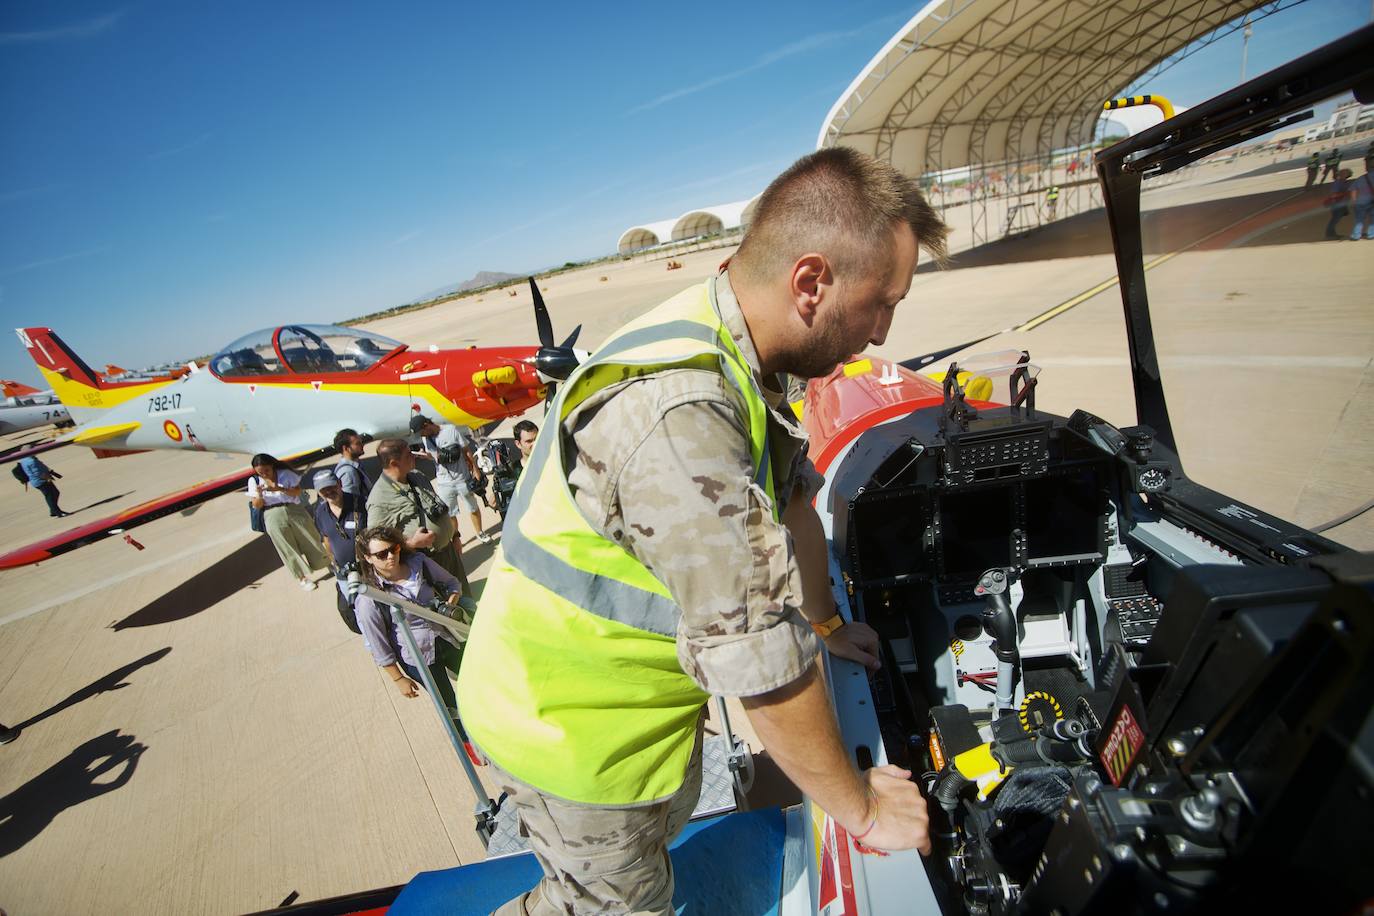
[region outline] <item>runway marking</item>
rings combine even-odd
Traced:
[[[1285,354],[1215,354],[1189,354],[1160,357],[1160,365],[1192,368],[1283,369],[1362,369],[1370,366],[1371,358],[1361,356],[1305,356]],[[1036,358],[1035,362],[1045,368],[1056,367],[1112,367],[1129,365],[1129,358],[1112,356],[1073,356],[1055,357]]]
[[[59,605],[74,601],[131,578],[145,574],[224,544],[243,539],[244,532],[233,531],[221,535],[219,538],[202,542],[195,546],[133,569],[129,569],[119,575],[102,579],[99,583],[55,597],[45,603],[33,606],[0,619],[0,626],[12,623]]]
[[[1119,284],[1119,273],[1091,288],[1043,312],[1010,330],[1021,332],[1030,331],[1092,298],[1109,288]],[[1163,255],[1145,264],[1142,271],[1148,271],[1193,248],[1229,230],[1242,223],[1303,195],[1305,191],[1297,191],[1292,194],[1254,212],[1246,215],[1176,250]]]

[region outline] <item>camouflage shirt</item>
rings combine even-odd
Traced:
[[[564,421],[568,481],[578,508],[596,530],[618,543],[666,584],[682,611],[677,634],[678,658],[683,670],[707,692],[731,696],[755,696],[791,683],[812,665],[820,645],[801,613],[802,583],[789,532],[772,515],[770,498],[753,480],[749,438],[738,393],[719,373],[696,369],[676,369],[624,382],[593,394]],[[759,360],[726,272],[713,280],[713,301],[721,318],[752,369],[770,407],[767,430],[780,516],[788,497],[812,499],[821,480],[806,455],[806,436],[783,398],[780,379],[760,376]]]

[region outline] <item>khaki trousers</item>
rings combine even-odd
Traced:
[[[301,579],[309,576],[312,570],[327,568],[330,564],[322,546],[319,534],[308,511],[296,502],[264,509],[264,527],[283,564],[294,578]]]
[[[507,797],[505,804],[514,804],[519,815],[521,836],[525,836],[545,875],[537,887],[497,908],[495,916],[552,916],[556,914],[672,914],[674,879],[667,845],[683,830],[696,806],[701,786],[702,725],[699,721],[693,751],[682,788],[669,799],[649,806],[630,808],[600,808],[574,804],[544,794],[493,765],[494,774]]]

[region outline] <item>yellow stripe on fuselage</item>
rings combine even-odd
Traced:
[[[172,379],[101,389],[73,380],[58,372],[39,366],[40,372],[55,394],[64,405],[83,409],[109,409],[145,395],[170,383]]]
[[[325,381],[322,386],[323,391],[383,395],[403,398],[416,402],[423,401],[445,420],[453,424],[476,428],[491,422],[491,420],[473,415],[461,409],[431,385],[404,383],[377,384],[341,383]],[[265,379],[255,383],[263,388],[305,390],[315,390],[311,383],[287,382]]]

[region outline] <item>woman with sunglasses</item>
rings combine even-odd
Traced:
[[[462,652],[449,635],[422,618],[407,614],[405,618],[422,658],[414,659],[393,620],[389,609],[360,594],[353,604],[357,620],[374,660],[391,678],[405,697],[418,697],[422,680],[418,667],[421,663],[428,667],[446,707],[456,716],[456,698],[448,673],[457,674]],[[398,528],[373,525],[356,537],[357,558],[364,582],[369,586],[393,593],[423,606],[431,606],[438,591],[450,605],[457,606],[461,595],[460,581],[426,556],[405,546],[405,537]]]
[[[264,527],[284,565],[305,590],[314,590],[317,586],[310,575],[313,570],[328,568],[329,563],[317,535],[311,515],[300,502],[301,479],[299,474],[271,455],[259,453],[250,460],[255,475],[248,480],[248,496],[252,505],[262,511]]]

